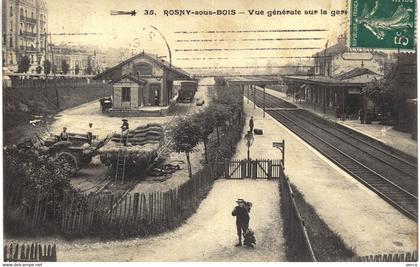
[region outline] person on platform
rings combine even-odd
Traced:
[[[123,123],[121,127],[122,132],[121,135],[122,141],[124,146],[128,145],[127,144],[128,138],[129,127],[128,120],[126,119],[122,119]]]
[[[361,124],[364,124],[365,120],[364,122],[364,109],[360,109],[359,112],[359,117]]]
[[[63,130],[60,134],[60,141],[69,141],[69,136],[67,132],[67,128],[65,127],[63,127]]]
[[[245,234],[248,228],[250,219],[249,214],[250,209],[249,205],[247,205],[246,201],[242,199],[238,199],[237,201],[237,205],[232,212],[232,216],[236,216],[236,223],[238,239],[238,243],[235,246],[237,247],[242,246],[242,235]]]
[[[249,121],[249,125],[250,131],[252,133],[253,132],[254,124],[253,116],[252,115]]]

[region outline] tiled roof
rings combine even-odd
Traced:
[[[143,52],[141,53],[136,55],[124,61],[113,67],[108,69],[101,73],[97,74],[94,78],[94,79],[98,79],[103,77],[107,74],[134,60],[135,59],[141,57],[147,58],[164,67],[182,76],[185,76],[185,79],[191,79],[191,78],[190,74],[181,69],[176,67],[168,62],[162,59],[160,59],[153,55]]]
[[[344,80],[353,78],[359,76],[368,74],[369,75],[381,75],[366,68],[358,67],[359,68],[355,68],[349,71],[335,76],[334,78],[338,79],[339,80]]]

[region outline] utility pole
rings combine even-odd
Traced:
[[[44,35],[44,66],[45,82],[45,95],[48,100],[48,78],[46,70],[46,66],[47,54],[47,37],[48,36]],[[51,70],[51,63],[50,65],[50,72]]]
[[[256,89],[255,85],[251,85],[253,86],[254,100],[254,111],[256,108]]]
[[[265,100],[266,95],[265,90],[265,85],[262,86],[263,90],[263,118],[265,118],[265,107],[266,109]]]
[[[57,87],[56,80],[56,74],[54,68],[52,68],[53,74],[54,84],[56,96],[56,105],[58,109],[60,107],[59,98]],[[51,34],[49,34],[50,40],[50,44],[52,60],[52,66],[54,66],[54,52],[52,46],[52,38]]]

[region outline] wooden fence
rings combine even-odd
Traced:
[[[255,179],[277,179],[281,177],[283,169],[282,168],[281,160],[261,159],[248,160],[230,160],[225,161],[224,166],[225,172],[222,174],[225,178],[238,179],[250,178]],[[217,165],[222,167],[222,162]]]
[[[417,262],[418,260],[418,254],[417,250],[412,252],[402,253],[386,254],[382,254],[366,256],[359,256],[353,257],[349,259],[339,260],[337,261],[354,262]]]
[[[49,199],[41,200],[38,193],[37,200],[32,203],[21,204],[21,199],[23,192],[12,188],[5,190],[4,215],[5,225],[10,228],[16,227],[15,231],[21,228],[16,222],[23,222],[34,229],[49,228],[53,226],[68,235],[80,235],[92,233],[125,236],[141,234],[147,232],[158,231],[158,227],[170,228],[192,213],[199,204],[201,198],[213,182],[218,172],[208,164],[185,183],[174,189],[161,192],[127,194],[123,197],[115,194],[104,194],[98,195],[93,193],[88,195],[76,193],[65,194],[63,200]]]
[[[98,195],[92,194],[82,197],[69,195],[64,197],[61,227],[62,231],[67,234],[82,234],[95,232],[99,231],[117,234],[121,236],[126,236],[144,233],[145,230],[150,231],[156,230],[155,227],[170,227],[179,220],[192,211],[194,206],[199,204],[201,196],[206,188],[212,184],[215,178],[211,166],[206,166],[203,170],[194,175],[191,179],[177,188],[162,192],[153,192],[148,194],[140,193],[127,194],[123,199],[119,196],[111,194],[107,195]]]
[[[287,240],[289,256],[291,261],[317,261],[309,239],[303,218],[302,218],[298,209],[288,177],[284,173],[282,167],[279,181],[279,185],[281,194],[281,208],[283,223],[285,230],[285,239]]]
[[[4,246],[3,257],[5,262],[57,262],[57,252],[56,245],[46,245],[42,246],[41,244],[33,243],[30,245],[26,245],[12,244]]]

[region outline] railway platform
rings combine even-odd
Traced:
[[[306,104],[303,102],[293,102],[292,96],[288,96],[284,93],[272,89],[266,88],[266,93],[280,98],[294,104],[300,108],[316,114],[325,119],[338,123],[373,139],[405,153],[413,157],[417,158],[417,141],[411,139],[411,134],[394,130],[391,126],[385,126],[377,124],[361,124],[359,120],[347,120],[343,121],[335,117],[334,112],[330,111],[323,113],[320,108],[314,109],[312,104]]]
[[[254,136],[254,143],[250,150],[251,157],[266,158],[275,158],[280,156],[278,150],[272,147],[272,142],[278,142],[284,139],[286,143],[285,171],[291,181],[304,196],[305,201],[313,207],[321,219],[335,232],[340,235],[347,246],[353,248],[357,255],[363,255],[383,253],[391,253],[417,250],[417,223],[404,215],[376,194],[325,157],[267,113],[264,119],[262,110],[258,107],[254,110],[254,102],[245,100],[244,104],[247,120],[253,115],[255,127],[264,129],[264,135]],[[244,142],[238,142],[237,156],[242,159],[246,154]]]

